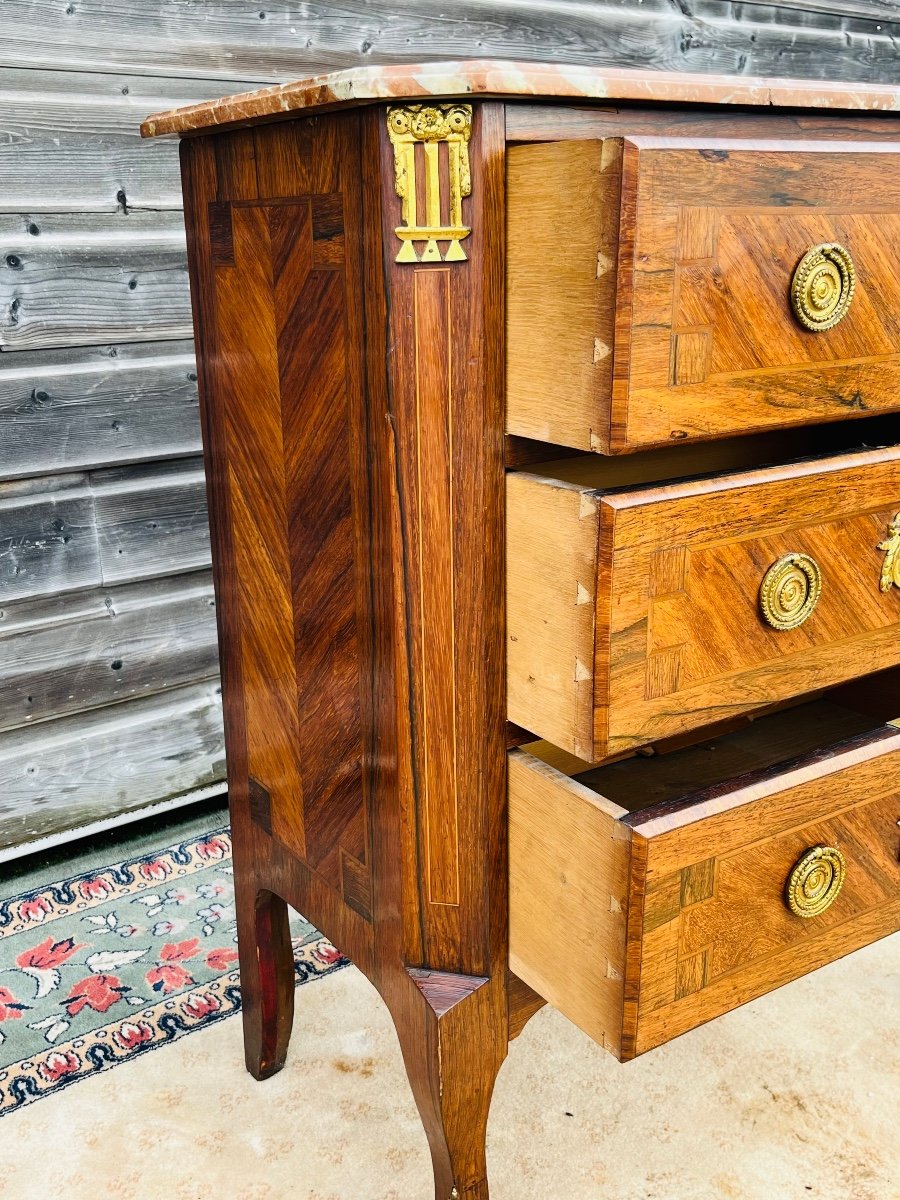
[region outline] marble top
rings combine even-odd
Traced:
[[[437,63],[390,65],[350,69],[208,101],[151,116],[140,127],[143,137],[193,133],[313,109],[317,110],[383,101],[431,97],[564,98],[574,100],[643,101],[837,109],[900,112],[900,86],[693,74],[655,71],[482,60]]]

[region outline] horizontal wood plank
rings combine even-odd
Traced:
[[[210,554],[205,479],[202,460],[194,459],[157,466],[115,468],[91,473],[91,483],[95,497],[98,543],[103,583],[108,584],[195,569],[209,565]]]
[[[0,215],[0,243],[4,249],[0,264],[0,350],[22,350],[58,346],[189,338],[192,334],[182,215],[178,212],[118,214]]]
[[[217,675],[218,657],[212,581],[208,571],[179,577],[28,601],[0,609],[0,659],[3,663],[3,685],[0,689],[0,731],[44,722],[77,712],[148,695]],[[45,735],[45,725],[33,732],[36,741]]]
[[[4,112],[3,138],[0,142],[0,212],[114,212],[126,209],[180,209],[181,193],[177,146],[174,141],[141,142],[138,125],[151,110],[181,106],[217,96],[243,86],[232,82],[0,68],[0,103]]]
[[[224,0],[203,5],[202,14],[190,6],[136,8],[125,0],[106,0],[101,9],[51,0],[5,0],[2,65],[242,79],[273,82],[371,62],[431,61],[489,54],[496,58],[540,61],[556,55],[571,63],[631,65],[656,69],[893,82],[895,78],[895,50],[891,37],[899,29],[885,1],[850,0],[850,16],[838,10],[836,0],[776,7],[702,0],[652,0],[575,5],[519,0],[499,6],[491,0],[467,0],[448,9],[396,0],[384,0],[375,7],[365,0],[347,0],[338,7],[320,0],[298,7],[287,0],[274,0],[259,7],[236,6]]]
[[[165,463],[155,467],[133,467],[0,484],[0,603],[6,604],[35,597],[191,571],[208,566],[210,558],[204,476],[200,460],[190,458],[182,463]]]
[[[802,20],[804,15],[815,17],[826,14],[842,17],[852,16],[874,19],[879,21],[896,19],[897,11],[895,0],[744,0],[743,6],[753,14],[753,10],[782,10],[781,21]]]
[[[50,491],[46,480],[27,480],[20,484],[0,486],[0,603],[61,591],[96,586],[101,583],[93,501],[85,476],[62,476],[53,480]]]
[[[224,778],[224,751],[218,682],[210,681],[45,724],[38,739],[29,727],[0,734],[0,851],[66,829],[73,829],[110,815],[150,806],[155,802],[219,782]]]
[[[196,367],[191,341],[176,341],[16,352],[0,355],[0,480],[146,460],[198,454],[201,450]]]

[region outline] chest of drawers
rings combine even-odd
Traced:
[[[145,135],[180,134],[221,643],[247,1065],[260,1078],[284,1064],[295,986],[286,904],[301,910],[374,982],[392,1014],[433,1155],[437,1200],[487,1200],[485,1134],[493,1084],[511,1041],[546,1001],[624,1061],[900,927],[900,486],[900,198],[894,165],[900,143],[895,91],[468,62],[357,71],[150,118]]]

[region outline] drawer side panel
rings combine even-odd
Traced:
[[[620,1052],[624,995],[626,902],[631,831],[614,816],[616,808],[526,753],[514,750],[509,757],[510,921],[510,967],[515,974],[603,1046],[618,1056]]]
[[[508,150],[507,187],[508,206],[507,309],[507,430],[514,435],[590,450],[608,451],[619,229],[619,197],[622,163],[621,138],[592,141],[513,146]]]

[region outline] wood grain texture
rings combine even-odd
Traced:
[[[572,779],[520,749],[510,753],[511,954],[514,971],[596,1040],[625,1060],[894,930],[900,925],[900,868],[897,827],[900,811],[896,772],[900,744],[896,729],[877,725],[853,712],[819,704],[771,716],[705,747],[598,768]],[[844,889],[828,912],[806,921],[791,914],[782,896],[791,869],[809,847],[821,844],[838,845],[848,864]],[[564,973],[551,968],[562,953],[570,964]],[[704,777],[715,781],[697,792],[690,785]]]
[[[510,639],[519,635],[519,614],[527,636],[510,643],[511,719],[591,762],[856,676],[862,655],[868,673],[897,663],[896,623],[900,615],[896,594],[878,590],[882,553],[876,549],[900,503],[898,450],[890,448],[681,483],[607,493],[587,492],[570,496],[566,521],[558,512],[552,549],[544,537],[518,543],[519,566],[510,573]],[[773,630],[761,617],[758,594],[766,571],[782,554],[808,553],[820,564],[823,592],[811,619],[793,631]],[[510,478],[507,495],[511,531],[531,519],[540,530],[539,505],[548,513],[573,485],[532,477]],[[583,713],[571,685],[555,714],[541,711],[541,689],[573,677],[575,665],[593,661],[594,737],[586,740]],[[579,600],[595,604],[595,623],[575,620]],[[593,574],[577,550],[597,537]],[[556,573],[540,569],[556,553]]]
[[[178,341],[14,352],[0,356],[0,478],[25,478],[135,462],[198,455],[201,449],[194,354],[191,342]]]
[[[481,1],[450,12],[396,1],[375,8],[355,0],[338,11],[330,4],[307,5],[299,22],[296,6],[282,0],[258,8],[204,4],[202,13],[175,2],[138,7],[116,0],[90,5],[42,0],[7,0],[4,6],[0,77],[6,138],[0,146],[0,211],[10,214],[3,245],[26,264],[16,273],[1,265],[0,338],[22,349],[0,360],[0,477],[21,479],[196,454],[200,447],[187,344],[160,343],[159,359],[175,353],[172,363],[156,362],[156,337],[187,338],[189,326],[180,248],[138,245],[146,232],[132,218],[181,205],[174,143],[138,144],[137,121],[149,111],[329,68],[387,61],[460,57],[480,41],[501,57],[546,58],[562,36],[567,61],[641,64],[669,69],[894,80],[893,15],[886,0],[780,4],[776,7],[720,5],[716,11],[666,0],[594,5],[578,11],[519,2],[502,10]],[[44,229],[46,214],[58,214],[62,221],[38,264],[31,254],[43,237],[20,236],[31,224]],[[102,359],[110,340],[118,342],[120,373],[105,370]],[[143,531],[149,542],[155,514],[148,508]],[[97,577],[85,574],[78,586],[97,587]],[[51,481],[36,490],[50,496],[57,486]],[[86,211],[105,220],[65,217]],[[137,361],[141,349],[152,350],[145,365]],[[19,320],[15,328],[6,318],[13,307]]]
[[[705,914],[723,948],[732,927],[717,915],[724,856],[750,850],[756,825],[784,846],[777,805],[802,777],[826,801],[864,784],[852,772],[893,752],[898,734],[862,722],[861,740],[822,756],[795,735],[784,753],[805,756],[799,765],[764,761],[765,784],[716,777],[716,792],[682,804],[686,788],[638,812],[529,755],[513,751],[507,823],[504,634],[504,108],[475,100],[465,262],[396,262],[401,209],[384,104],[186,139],[182,152],[220,628],[242,965],[247,982],[246,1053],[253,1074],[271,1074],[284,1060],[291,1017],[283,903],[298,907],[373,980],[391,1012],[432,1154],[436,1199],[488,1200],[485,1131],[494,1080],[513,1036],[548,995],[623,1057],[633,1053],[640,1024],[625,1018],[642,993],[641,961],[628,925],[637,918],[656,874],[678,877],[678,913]],[[634,605],[661,604],[713,574],[695,569],[695,556],[720,554],[724,573],[740,574],[736,545],[759,571],[786,536],[802,533],[843,584],[861,572],[859,547],[894,501],[897,456],[894,450],[670,486],[668,451],[625,477],[593,455],[604,479],[512,477],[506,492],[521,614],[583,657],[587,686],[579,738],[553,760],[578,773],[597,752],[628,751],[652,723],[670,736],[771,704],[778,653],[768,645],[719,672],[737,695],[752,670],[771,672],[742,702],[718,703],[714,670],[688,672],[670,641],[625,648],[605,683],[612,738],[596,727],[598,640],[635,636]],[[813,681],[795,667],[790,696],[853,674],[856,650],[828,616]],[[671,1004],[689,1003],[720,980],[710,946],[689,941],[673,969]],[[854,635],[893,664],[895,631],[879,599]],[[894,919],[888,885],[847,935],[848,948]],[[548,969],[574,929],[580,938],[568,977]],[[748,989],[752,953],[733,943],[733,968]],[[666,611],[655,624],[643,618],[643,638],[664,636],[676,620]],[[578,655],[553,684],[571,703]],[[819,526],[847,523],[840,556]],[[511,977],[508,920],[518,923]],[[557,939],[536,947],[535,931],[556,930]],[[629,671],[640,675],[640,695],[631,697]],[[709,656],[718,644],[692,632]],[[646,975],[648,996],[664,974]]]
[[[575,141],[510,148],[507,181],[508,227],[507,288],[507,428],[510,433],[535,440],[591,450],[608,449],[609,411],[600,398],[611,395],[615,323],[622,155],[620,142],[609,139],[585,144]],[[599,398],[593,407],[583,403],[584,396]]]
[[[209,542],[202,470],[197,460],[187,460],[155,466],[118,467],[93,472],[53,476],[50,492],[47,480],[20,480],[0,485],[0,511],[3,521],[0,561],[0,599],[8,603],[77,590],[196,570],[209,565]]]
[[[895,930],[900,922],[900,867],[897,830],[900,804],[896,780],[900,749],[895,730],[861,736],[852,747],[827,756],[820,751],[779,778],[739,782],[730,794],[718,787],[708,801],[698,795],[688,819],[683,809],[672,824],[648,811],[631,824],[637,841],[633,861],[635,904],[629,915],[629,972],[625,1018],[625,1057],[641,1053],[729,1009]],[[807,849],[817,845],[836,845],[845,857],[848,872],[842,892],[826,913],[806,921],[793,915],[782,900],[789,873]]]
[[[119,814],[151,809],[160,800],[221,783],[225,770],[219,685],[211,680],[120,705],[113,705],[45,723],[38,739],[28,726],[0,734],[0,780],[2,787],[0,806],[0,849],[5,850]]]
[[[292,1000],[285,983],[293,968],[289,942],[280,933],[285,898],[317,924],[365,973],[374,973],[372,931],[359,902],[365,895],[356,872],[336,888],[295,853],[305,837],[297,731],[299,709],[285,483],[281,455],[285,437],[280,393],[279,342],[273,307],[277,273],[287,265],[272,253],[271,228],[279,222],[265,202],[291,190],[281,181],[257,174],[255,145],[245,139],[223,143],[201,142],[181,147],[204,437],[219,628],[239,929],[248,999],[243,1012],[247,1066],[257,1076],[279,1069],[286,1052]],[[303,130],[304,169],[310,172],[299,189],[307,195],[336,189],[328,147],[334,126],[317,137],[308,126]],[[243,340],[234,324],[222,323],[221,299],[227,301],[224,314],[240,326],[248,312],[227,273],[242,270],[252,283],[260,318],[254,337]],[[284,144],[275,135],[262,142],[259,162],[298,163],[290,131]],[[263,364],[252,381],[236,374],[241,355],[256,354]],[[343,125],[346,178],[353,180],[353,131]],[[272,483],[274,515],[266,506],[257,472]],[[347,271],[359,271],[358,241],[343,257]],[[249,428],[234,428],[241,404],[248,406]],[[295,351],[304,348],[303,328],[294,318]],[[253,530],[259,521],[271,542],[254,541]],[[285,705],[267,725],[275,696]],[[265,819],[260,821],[259,796],[266,796]],[[324,186],[315,176],[326,158]],[[237,245],[234,238],[234,213],[239,213]],[[251,761],[264,777],[250,776]],[[358,222],[353,223],[352,239],[359,236]],[[308,255],[305,239],[297,249]]]
[[[265,889],[259,889],[249,872],[236,872],[235,892],[241,976],[242,1006],[245,1034],[245,1059],[248,1071],[261,1081],[281,1069],[285,1060],[292,1027],[296,983],[288,906],[284,899]]]
[[[0,67],[4,136],[0,145],[0,208],[4,250],[0,268],[0,308],[0,480],[16,480],[33,498],[15,505],[5,488],[0,570],[3,577],[3,727],[33,724],[34,754],[42,758],[41,739],[56,737],[55,722],[107,707],[108,738],[132,765],[134,781],[121,787],[121,818],[181,799],[165,790],[176,776],[190,795],[224,774],[220,707],[212,706],[199,743],[189,729],[174,731],[167,749],[163,722],[142,747],[130,703],[151,694],[163,705],[165,691],[215,677],[217,651],[210,595],[189,594],[178,573],[209,566],[202,473],[183,488],[185,480],[105,489],[90,470],[195,457],[201,448],[181,219],[181,193],[175,144],[141,144],[139,119],[160,103],[202,100],[241,83],[98,73],[79,48],[69,57],[73,70]],[[82,780],[66,805],[28,791],[8,828],[22,841],[2,853],[26,852],[33,840],[64,839],[67,819],[80,831],[116,821],[117,794],[100,778],[107,752],[99,735],[85,742],[97,765],[82,756],[75,733],[60,751],[61,771],[71,762]],[[172,773],[148,756],[184,755],[184,770]]]
[[[702,0],[645,0],[644,4],[604,2],[573,10],[562,4],[542,5],[522,0],[498,10],[489,0],[467,0],[450,12],[428,2],[414,10],[402,0],[385,0],[374,10],[362,0],[351,0],[338,10],[322,2],[307,5],[302,23],[288,0],[275,0],[264,8],[236,9],[220,0],[205,7],[202,20],[174,5],[155,5],[137,12],[123,0],[107,0],[102,11],[76,9],[71,13],[48,0],[7,0],[8,31],[0,61],[9,65],[219,78],[274,81],[371,62],[411,62],[462,58],[476,46],[499,58],[545,61],[550,56],[572,63],[646,66],[660,70],[894,82],[891,37],[897,34],[896,14],[887,0],[830,0],[814,7],[805,0],[779,1],[778,6],[731,2],[717,3],[712,13]]]
[[[522,750],[509,753],[510,959],[511,971],[614,1054],[620,1054],[624,997],[627,897],[629,888],[630,830],[620,821],[626,812],[577,782],[566,782],[556,770]]]
[[[880,153],[831,140],[749,140],[742,140],[740,120],[731,120],[718,137],[624,136],[597,141],[518,146],[511,151],[510,206],[522,210],[509,226],[524,233],[510,243],[509,431],[607,453],[686,440],[895,410],[900,337],[894,323],[896,269],[890,232],[900,196],[893,187],[895,144],[886,143]],[[805,250],[825,241],[846,245],[857,269],[857,289],[846,319],[829,331],[813,334],[799,325],[790,308],[791,277]]]
[[[458,976],[461,999],[445,1013],[437,996],[427,993],[426,1022],[394,983],[387,994],[431,1148],[438,1198],[456,1193],[478,1200],[488,1195],[484,1141],[491,1092],[508,1043],[505,787],[502,524],[503,467],[502,364],[504,204],[504,142],[502,106],[478,104],[469,148],[473,189],[463,211],[470,228],[465,262],[414,266],[396,263],[399,202],[395,192],[392,150],[384,129],[380,133],[384,270],[388,281],[388,343],[392,348],[387,384],[396,496],[394,567],[398,580],[394,614],[399,744],[397,787],[405,840],[400,954],[407,965]]]
[[[0,67],[0,87],[6,115],[6,138],[0,147],[0,212],[33,214],[49,212],[116,212],[149,209],[182,209],[177,146],[173,143],[141,144],[138,125],[150,109],[190,103],[222,94],[223,81],[157,78],[138,75],[106,75],[87,71],[35,70]]]
[[[237,136],[218,146],[219,200],[211,209],[218,335],[218,396],[227,429],[230,497],[243,624],[241,637],[251,774],[272,794],[273,832],[341,894],[346,876],[358,905],[368,912],[350,861],[365,864],[367,834],[362,803],[357,595],[353,556],[353,486],[348,463],[347,334],[343,192],[350,188],[351,160],[341,169],[327,154],[330,142],[315,147],[306,130],[260,135],[258,173],[255,145]],[[292,157],[299,133],[307,133],[304,150],[316,150],[314,169]],[[310,189],[293,203],[265,203],[290,188]],[[255,311],[254,337],[248,339],[244,313]]]
[[[521,471],[507,475],[507,702],[509,719],[573,754],[592,760],[594,747],[593,686],[594,591],[598,530],[595,497],[573,485],[559,485]]]
[[[536,992],[510,971],[507,978],[508,1017],[509,1023],[509,1041],[513,1040],[521,1033],[528,1022],[547,1002]]]
[[[177,577],[38,599],[5,606],[0,617],[0,653],[4,662],[4,686],[0,694],[0,730],[33,725],[63,716],[158,693],[168,688],[218,676],[218,656],[212,588],[208,571]],[[45,728],[34,733],[36,740],[49,731]]]
[[[64,346],[186,338],[190,333],[190,303],[184,257],[184,233],[179,213],[125,213],[111,214],[61,214],[0,216],[0,230],[5,252],[0,268],[0,348],[4,350],[26,350]]]
[[[394,263],[398,201],[383,109],[274,126],[184,144],[183,155],[216,569],[240,923],[252,1002],[245,1017],[250,1068],[264,1074],[283,1061],[286,1018],[278,986],[286,951],[259,924],[259,896],[287,898],[373,978],[391,1009],[432,1148],[438,1196],[486,1197],[484,1133],[490,1096],[508,1038],[501,521],[503,484],[501,364],[495,353],[502,325],[502,109],[481,106],[471,146],[473,231],[464,265],[410,268]]]
[[[414,702],[413,774],[410,785],[424,855],[423,926],[411,951],[430,965],[475,976],[489,975],[492,955],[485,940],[482,863],[464,867],[462,845],[481,846],[486,857],[498,853],[502,760],[492,752],[505,736],[505,717],[497,692],[504,666],[496,656],[503,615],[499,495],[502,489],[502,446],[496,427],[501,401],[499,356],[485,348],[498,345],[503,281],[498,275],[503,236],[501,109],[483,105],[470,152],[484,160],[472,197],[473,231],[467,242],[468,263],[411,268],[392,262],[391,339],[395,347],[391,384],[397,435],[405,595],[411,629],[409,670]],[[446,869],[467,874],[428,877],[428,862],[437,849]],[[397,202],[391,190],[384,203],[393,211]]]
[[[510,142],[562,142],[646,135],[700,139],[707,138],[733,137],[738,129],[742,139],[770,139],[794,142],[832,138],[864,143],[895,142],[900,134],[900,117],[887,113],[872,114],[835,111],[743,110],[739,115],[722,108],[709,106],[649,107],[612,101],[588,105],[543,103],[520,99],[507,104],[507,136]]]

